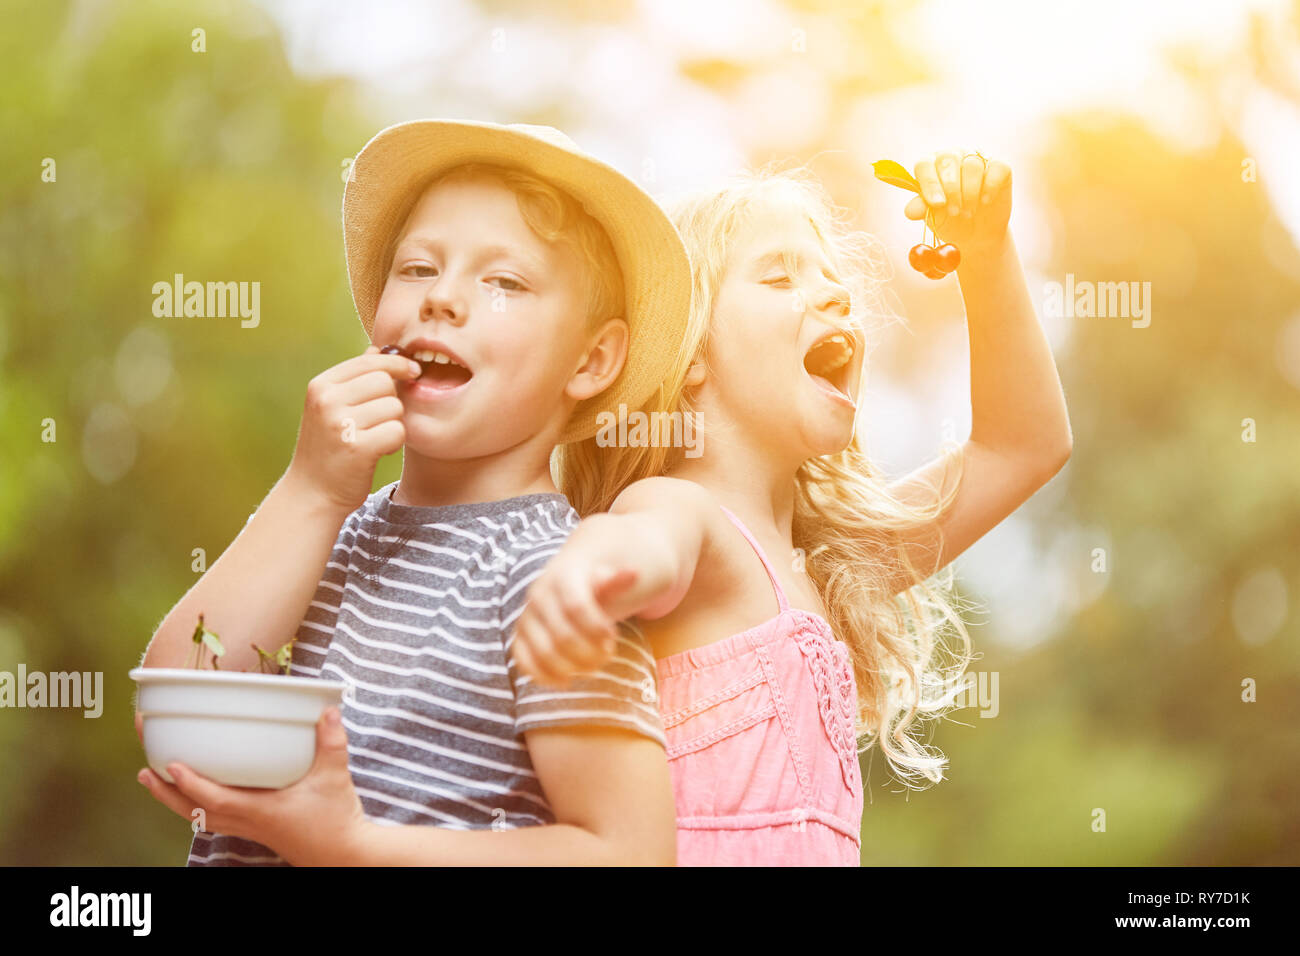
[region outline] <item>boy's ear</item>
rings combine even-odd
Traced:
[[[565,394],[579,402],[598,394],[608,387],[617,379],[625,364],[629,345],[630,330],[624,318],[613,318],[604,323],[591,341],[578,366],[565,389]]]

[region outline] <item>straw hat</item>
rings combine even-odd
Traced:
[[[462,164],[480,162],[520,168],[542,178],[575,198],[607,231],[622,271],[630,336],[627,359],[619,378],[603,392],[579,403],[560,437],[561,444],[594,436],[599,411],[616,410],[621,403],[634,410],[659,388],[684,337],[691,292],[690,268],[683,242],[664,212],[639,186],[610,166],[580,150],[567,136],[552,127],[443,120],[420,120],[393,125],[376,134],[356,156],[343,195],[344,244],[351,291],[358,315],[369,337],[390,263],[382,261],[389,241],[410,210],[415,191],[436,174]]]

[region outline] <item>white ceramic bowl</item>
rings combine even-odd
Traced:
[[[317,721],[327,708],[342,705],[346,684],[342,681],[267,674],[186,669],[137,667],[128,674],[139,686],[137,710],[142,714],[142,739],[150,767],[169,783],[174,782],[164,768],[172,761],[181,762],[214,781],[231,786],[281,789],[305,777],[315,758]]]

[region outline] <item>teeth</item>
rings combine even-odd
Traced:
[[[815,374],[828,375],[847,365],[854,355],[853,341],[843,334],[834,334],[817,343],[810,353],[808,367]]]
[[[422,363],[432,363],[441,365],[450,364],[459,364],[453,360],[450,356],[440,352],[426,349],[413,352],[410,357]]]

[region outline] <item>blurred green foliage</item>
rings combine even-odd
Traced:
[[[3,447],[0,469],[0,669],[103,671],[106,703],[97,721],[61,709],[0,711],[0,824],[0,862],[16,864],[182,863],[190,830],[133,781],[144,760],[132,728],[134,687],[126,672],[137,665],[156,624],[194,581],[192,549],[203,548],[211,566],[290,461],[308,379],[368,344],[348,294],[340,227],[343,164],[374,131],[345,81],[304,81],[290,71],[274,24],[258,8],[244,4],[180,8],[162,2],[114,5],[28,4],[10,16],[0,44],[6,68],[5,135],[0,137],[0,334]],[[243,329],[238,318],[156,318],[152,287],[178,273],[195,280],[261,282],[260,325]],[[131,447],[130,467],[105,484],[87,468],[88,456],[107,465]],[[131,346],[144,342],[171,372],[138,366]],[[167,381],[158,395],[134,405],[141,376]],[[376,484],[395,479],[401,462],[395,455],[381,463]],[[206,29],[206,53],[191,51],[194,26]],[[40,178],[45,157],[56,160],[54,183]],[[56,423],[56,442],[39,440],[47,417]],[[107,424],[94,439],[86,428],[93,419]]]
[[[104,672],[104,715],[89,723],[76,710],[0,710],[0,864],[183,864],[190,829],[132,781],[144,761],[132,727],[133,684],[127,677],[160,619],[194,582],[193,548],[213,563],[288,464],[308,379],[367,345],[349,299],[339,223],[343,164],[379,128],[350,79],[306,79],[291,72],[275,24],[253,4],[188,6],[144,2],[116,5],[28,4],[5,13],[0,187],[0,670]],[[930,739],[951,758],[950,779],[921,794],[890,784],[880,755],[865,755],[864,864],[1228,864],[1300,862],[1300,685],[1295,604],[1300,593],[1300,402],[1274,361],[1284,324],[1300,314],[1298,254],[1259,184],[1241,181],[1242,145],[1225,132],[1213,149],[1183,151],[1119,115],[1062,118],[1037,167],[1016,176],[1040,181],[1055,213],[1051,276],[1153,283],[1152,326],[1134,330],[1123,320],[1076,320],[1061,367],[1076,443],[1060,494],[1024,506],[1044,543],[1061,527],[1105,528],[1105,540],[1076,539],[1078,591],[1090,589],[1092,546],[1108,548],[1108,585],[1062,625],[1062,636],[1022,653],[996,644],[997,620],[973,629],[981,669],[1001,674],[998,719],[958,710]],[[816,16],[838,17],[872,55],[833,74],[835,104],[921,76],[879,5],[798,4]],[[152,285],[179,272],[188,279],[261,282],[261,321],[154,317]],[[1233,596],[1261,568],[1279,574],[1290,596],[1281,633],[1255,644],[1239,638]],[[705,59],[678,64],[682,75],[723,92],[755,64]],[[850,160],[833,154],[818,169],[843,202],[861,188]],[[571,4],[560,22],[632,16],[595,4]],[[398,477],[399,458],[381,462],[375,487]],[[1242,703],[1242,679],[1257,680],[1259,703]],[[191,52],[192,29],[205,28],[207,52]],[[1257,422],[1258,442],[1241,441],[1244,418]],[[1094,808],[1105,809],[1106,833],[1092,831]],[[55,421],[57,441],[40,441],[45,419]],[[56,161],[56,181],[41,180],[46,157]]]

